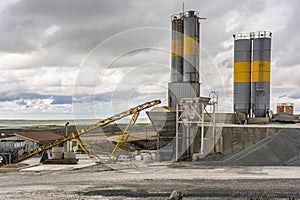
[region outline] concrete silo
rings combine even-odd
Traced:
[[[171,82],[182,82],[183,78],[183,20],[181,16],[179,15],[173,15],[172,18],[172,43],[172,49],[171,68]]]
[[[234,37],[234,112],[240,116],[240,120],[244,120],[250,114],[251,102],[251,54],[252,42],[250,34],[235,34]]]
[[[270,106],[270,71],[271,49],[271,32],[263,31],[259,31],[254,34],[253,41],[253,53],[252,72],[251,95],[252,111],[255,117],[266,117],[268,113]]]
[[[183,52],[184,56],[183,67],[183,81],[185,82],[194,83],[198,83],[199,81],[199,21],[198,12],[193,11],[189,11],[185,13],[183,21],[184,21],[184,48]]]
[[[175,110],[178,103],[178,98],[194,98],[200,96],[199,71],[199,30],[200,22],[199,13],[195,11],[186,11],[188,12],[181,13],[177,15],[172,15],[172,52],[171,77],[171,81],[168,85],[168,106]]]
[[[270,71],[271,49],[271,32],[265,31],[258,31],[260,32],[242,33],[234,35],[234,111],[240,123],[242,115],[245,121],[247,117],[254,118],[267,117],[270,106]]]

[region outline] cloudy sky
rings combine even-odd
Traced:
[[[14,0],[2,0],[0,6],[0,119],[49,119],[82,118],[102,118],[130,107],[154,99],[162,99],[165,105],[170,68],[170,16],[182,10],[182,0],[154,0],[150,1],[132,0]],[[300,81],[299,77],[300,63],[298,56],[300,48],[299,22],[300,14],[297,10],[300,5],[298,0],[244,0],[185,0],[185,8],[199,11],[201,16],[208,18],[201,23],[201,94],[205,96],[212,90],[219,92],[219,111],[232,112],[233,60],[233,33],[268,30],[273,33],[272,46],[271,107],[274,111],[277,102],[295,102],[296,112],[300,113]]]

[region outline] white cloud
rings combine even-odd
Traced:
[[[61,29],[57,26],[55,25],[53,25],[49,27],[44,31],[43,37],[45,38],[49,37],[53,35],[58,31]]]

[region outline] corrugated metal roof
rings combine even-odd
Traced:
[[[63,136],[54,133],[52,132],[17,132],[13,134],[17,135],[16,136],[31,140],[38,142],[45,141],[51,141],[59,139],[63,138],[61,137]]]

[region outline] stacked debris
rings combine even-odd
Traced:
[[[272,119],[273,122],[288,123],[299,123],[300,121],[298,117],[298,116],[291,114],[280,112],[282,113],[275,114]]]

